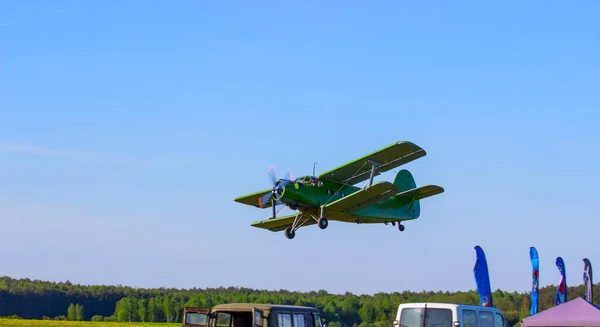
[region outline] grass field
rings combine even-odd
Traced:
[[[133,323],[125,322],[105,322],[77,321],[46,320],[15,319],[0,319],[0,327],[52,327],[63,327],[61,326],[70,327],[169,327],[182,326],[182,323],[151,323],[131,322]]]

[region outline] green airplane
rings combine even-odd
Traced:
[[[315,177],[314,170],[312,176],[304,176],[293,179],[290,172],[290,179],[276,179],[272,165],[267,171],[272,180],[273,188],[234,198],[234,201],[260,208],[272,208],[273,213],[271,218],[252,223],[251,226],[261,228],[275,232],[284,230],[285,237],[292,240],[300,227],[316,224],[322,229],[326,229],[329,220],[353,223],[380,223],[398,225],[399,231],[405,231],[401,221],[417,219],[420,215],[420,200],[444,192],[442,187],[434,185],[421,186],[417,188],[412,174],[404,169],[398,172],[393,183],[386,181],[373,183],[373,177],[424,156],[426,152],[418,146],[408,141],[400,141]],[[299,210],[296,214],[277,217],[276,205],[286,206],[293,210]],[[353,186],[368,179],[368,185],[364,187]]]

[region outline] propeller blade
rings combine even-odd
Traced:
[[[267,202],[271,198],[272,194],[270,191],[269,193],[267,193],[261,197],[258,198],[258,203],[260,208],[263,208],[264,206]]]
[[[291,169],[288,169],[289,174],[290,178],[290,181],[294,181],[293,180]]]
[[[268,174],[271,179],[273,186],[276,184],[277,180],[277,178],[274,169],[274,164],[267,169],[267,172]]]
[[[285,207],[283,204],[281,207],[277,212],[278,215]]]
[[[275,206],[276,207],[275,201],[272,197],[271,201],[272,203],[273,214],[273,218],[276,218],[276,210]]]

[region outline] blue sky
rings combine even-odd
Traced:
[[[285,2],[112,0],[108,1],[3,1],[0,19],[2,45],[0,115],[0,254],[3,259],[0,275],[91,284],[119,284],[143,287],[193,287],[242,286],[260,288],[366,293],[411,290],[474,290],[475,245],[483,246],[488,258],[492,289],[528,291],[531,283],[529,246],[537,246],[541,258],[541,285],[557,284],[560,276],[554,262],[558,255],[565,259],[568,285],[582,284],[583,257],[600,266],[598,196],[600,77],[600,4],[594,1],[503,1],[495,4],[478,2],[322,1]],[[312,162],[318,162],[317,174],[399,140],[409,140],[423,147],[429,155],[403,167],[412,171],[418,185],[437,184],[447,189],[444,194],[422,201],[422,218],[406,223],[402,234],[393,226],[331,223],[325,232],[315,226],[298,230],[295,239],[249,226],[251,222],[267,218],[271,212],[234,203],[234,197],[270,187],[266,170],[272,163],[281,177],[290,168],[294,176],[312,174]],[[376,179],[393,180],[396,169]]]

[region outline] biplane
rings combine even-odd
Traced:
[[[417,219],[420,215],[420,200],[444,192],[442,187],[435,185],[416,186],[414,178],[408,170],[402,169],[397,173],[393,182],[383,181],[373,183],[373,177],[427,155],[422,148],[408,141],[401,141],[316,176],[313,169],[313,176],[303,176],[293,179],[290,172],[290,179],[277,179],[272,166],[267,170],[273,184],[272,188],[238,197],[233,201],[260,208],[272,208],[272,218],[254,222],[252,226],[276,232],[283,230],[287,239],[293,239],[297,230],[302,227],[317,224],[320,229],[327,229],[329,220],[361,224],[368,223],[398,224],[398,230],[404,231],[403,221]],[[299,211],[297,213],[277,218],[276,205]],[[367,185],[363,187],[354,185],[367,181]]]

